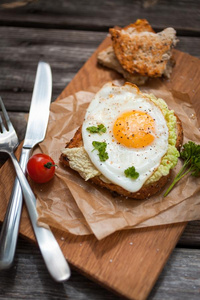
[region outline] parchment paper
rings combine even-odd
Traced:
[[[82,123],[86,109],[94,94],[89,92],[81,91],[77,93],[57,102],[52,103],[49,123],[45,140],[40,145],[40,149],[36,150],[50,155],[58,165],[54,179],[48,183],[41,185],[33,184],[33,189],[37,196],[37,207],[39,215],[38,223],[45,223],[56,228],[78,235],[94,234],[99,240],[118,230],[132,228],[152,226],[186,221],[200,219],[200,178],[187,177],[178,183],[168,196],[164,198],[163,195],[167,187],[159,193],[149,199],[143,200],[133,200],[118,196],[114,198],[109,191],[97,187],[85,181],[74,171],[63,167],[59,164],[59,156],[67,141],[71,139],[77,129]],[[190,139],[200,144],[200,134],[198,124],[198,115],[191,103],[189,96],[176,91],[168,91],[160,79],[142,89],[145,92],[151,93],[164,99],[171,109],[175,111],[183,123],[184,137],[184,143]],[[176,167],[172,172],[172,180],[175,175],[182,164],[181,159]],[[97,90],[94,86],[93,90]]]

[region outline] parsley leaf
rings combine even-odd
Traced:
[[[93,141],[92,144],[94,147],[93,152],[95,149],[98,150],[99,153],[98,154],[101,162],[102,161],[106,161],[109,157],[107,152],[106,151],[107,144],[104,142]]]
[[[127,168],[124,172],[127,178],[128,177],[129,177],[133,179],[137,179],[139,177],[139,173],[137,172],[136,171],[134,166]]]
[[[190,173],[191,175],[195,177],[199,177],[200,175],[200,145],[198,145],[191,141],[188,141],[190,142],[184,144],[183,147],[182,151],[180,152],[180,156],[184,161],[184,163],[182,167],[176,176],[174,180],[170,186],[165,193],[164,196],[167,196],[177,182],[186,175]]]
[[[106,128],[103,124],[99,124],[97,127],[95,126],[88,127],[85,129],[91,133],[99,133],[100,135],[106,132]]]

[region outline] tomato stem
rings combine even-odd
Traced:
[[[52,167],[57,166],[51,162],[46,162],[48,163],[44,164],[44,168],[45,167],[49,169]]]

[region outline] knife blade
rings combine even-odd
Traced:
[[[49,64],[43,62],[39,62],[37,70],[34,88],[31,103],[28,121],[24,142],[23,149],[32,149],[33,147],[44,139],[48,122],[49,114],[49,108],[51,99],[52,87],[52,79],[51,70]]]
[[[52,90],[52,78],[51,69],[48,63],[43,62],[39,62],[37,69],[35,82],[33,92],[30,109],[26,132],[24,141],[19,162],[22,170],[25,174],[26,165],[32,151],[33,147],[43,140],[45,136],[48,122]],[[21,187],[17,178],[16,178],[2,227],[0,238],[0,269],[7,269],[11,267],[14,259],[18,234],[23,200]],[[35,208],[30,217],[34,221],[33,228],[37,238],[39,246],[48,269],[53,278],[57,281],[62,281],[68,279],[70,276],[70,269],[49,227],[45,228],[39,227],[37,225],[37,213]],[[51,242],[52,246],[57,254],[54,259],[53,251],[48,253],[43,247],[45,240]],[[49,263],[54,267],[52,269]],[[33,203],[34,207],[37,203]],[[50,258],[52,262],[48,262]]]

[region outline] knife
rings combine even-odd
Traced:
[[[25,174],[26,165],[32,151],[33,147],[44,139],[48,122],[49,114],[49,109],[51,100],[52,86],[52,77],[50,65],[44,62],[39,62],[37,69],[36,76],[31,103],[27,127],[24,141],[19,162],[22,170]],[[0,238],[0,270],[7,269],[11,267],[14,259],[21,215],[23,198],[20,184],[17,178],[16,178],[2,227]],[[41,253],[42,254],[48,270],[53,278],[57,281],[62,281],[68,279],[70,276],[70,270],[66,260],[59,247],[58,244],[49,227],[44,228],[37,225],[37,212],[34,206],[34,210],[31,214],[31,220],[34,220],[33,227]],[[33,203],[35,207],[37,203]]]

